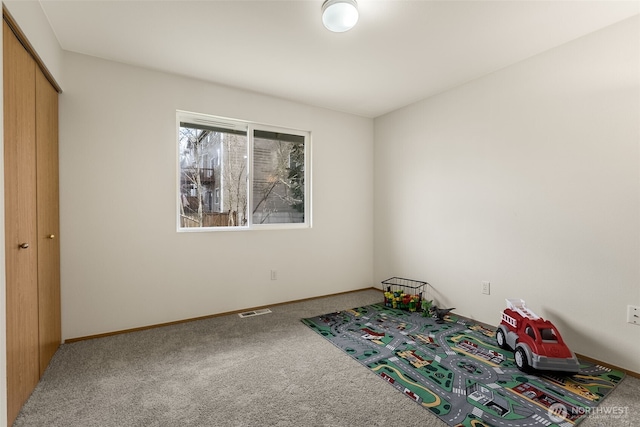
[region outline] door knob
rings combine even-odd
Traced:
[[[29,244],[25,242],[25,243],[20,244],[19,247],[19,248],[24,249],[25,249],[29,248]]]
[[[49,240],[50,239],[54,239],[55,237],[55,235],[53,234],[51,234],[47,236]]]

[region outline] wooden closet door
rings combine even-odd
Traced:
[[[36,155],[35,114],[35,62],[5,23],[3,23],[4,119],[4,145],[6,293],[7,399],[7,413],[10,426],[39,379],[39,360],[37,267],[38,243],[36,233],[36,165],[34,160]]]
[[[39,68],[36,69],[36,152],[37,180],[37,222],[38,244],[38,303],[39,307],[40,375],[42,375],[61,342],[60,281],[59,211],[58,158],[58,93],[51,85]]]

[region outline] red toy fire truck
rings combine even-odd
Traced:
[[[532,368],[538,370],[559,371],[569,373],[577,373],[579,369],[579,363],[575,355],[565,344],[561,336],[553,324],[537,315],[525,306],[524,299],[506,299],[507,307],[503,312],[501,322],[496,332],[496,340],[500,347],[514,351],[515,363],[519,369],[526,372]]]

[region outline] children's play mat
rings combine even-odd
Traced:
[[[593,411],[602,400],[624,377],[624,373],[580,360],[580,373],[572,376],[553,374],[526,374],[517,369],[511,351],[500,348],[496,342],[494,329],[451,314],[441,323],[418,312],[405,311],[380,304],[375,304],[301,320],[309,327],[378,375],[409,398],[430,411],[450,426],[552,426],[568,427],[578,423]]]

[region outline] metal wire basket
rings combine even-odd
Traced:
[[[384,301],[385,306],[395,308],[412,311],[421,311],[422,307],[422,301],[426,296],[425,291],[429,286],[428,282],[396,277],[392,277],[381,282],[383,291],[385,296]]]

